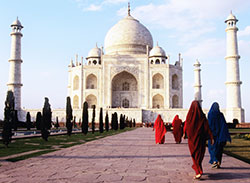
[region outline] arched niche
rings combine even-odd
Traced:
[[[76,75],[73,80],[73,90],[78,90],[79,88],[79,76]]]
[[[178,108],[179,106],[179,99],[177,95],[174,95],[172,98],[172,108]]]
[[[97,89],[97,77],[93,74],[91,74],[87,76],[86,81],[86,89]]]
[[[86,97],[86,101],[88,104],[89,108],[92,108],[94,104],[96,107],[97,105],[97,100],[96,96],[95,96],[92,94],[91,94]]]
[[[77,109],[78,107],[79,109],[79,98],[76,94],[73,98],[73,108]]]
[[[164,100],[163,96],[159,95],[161,94],[156,94],[158,95],[153,96],[152,100],[152,104],[153,108],[163,108],[164,106]]]
[[[155,89],[163,89],[164,87],[164,80],[163,76],[159,73],[158,73],[154,75],[152,79],[153,83],[152,84],[152,88]]]
[[[179,84],[178,77],[175,73],[173,76],[172,74],[172,89],[178,90],[179,88]]]
[[[126,71],[122,71],[114,76],[112,80],[112,107],[114,108],[119,107],[134,108],[138,107],[138,83],[134,75]]]

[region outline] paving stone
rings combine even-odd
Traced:
[[[131,131],[89,142],[79,145],[25,160],[13,163],[0,161],[0,182],[12,183],[17,182],[23,182],[27,183],[31,182],[42,183],[46,182],[55,183],[65,183],[72,182],[76,183],[89,182],[93,183],[110,182],[115,182],[130,183],[137,182],[176,183],[181,182],[183,183],[198,182],[193,180],[194,171],[191,167],[192,161],[188,147],[187,140],[185,140],[180,144],[175,144],[172,132],[167,132],[166,137],[166,143],[161,145],[156,145],[154,139],[154,133],[151,128],[140,128]],[[250,165],[234,158],[224,155],[223,154],[222,169],[212,169],[209,163],[209,155],[207,150],[203,162],[204,175],[202,177],[203,182],[210,183],[215,183],[219,182],[228,183],[237,183],[250,182]]]

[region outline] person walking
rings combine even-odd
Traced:
[[[153,128],[155,131],[155,140],[156,144],[164,144],[165,140],[165,137],[166,129],[164,125],[163,121],[161,117],[161,115],[158,115],[155,121]]]
[[[178,118],[180,117],[177,115],[176,115],[172,123],[173,129],[173,133],[175,140],[177,144],[181,143],[183,133],[182,120]]]
[[[188,112],[186,119],[186,122],[184,128],[184,134],[187,133],[188,139],[188,144],[190,152],[193,162],[192,168],[195,170],[196,175],[193,179],[200,179],[203,173],[202,164],[203,159],[204,157],[206,146],[206,141],[209,137],[211,141],[211,144],[213,144],[213,136],[211,131],[209,128],[208,120],[202,110],[200,105],[198,101],[194,100],[191,105]]]
[[[223,114],[220,112],[219,105],[217,102],[214,102],[211,107],[209,111],[208,116],[209,126],[212,132],[214,138],[214,142],[212,146],[210,139],[209,141],[208,139],[208,146],[210,157],[210,161],[208,162],[212,164],[212,168],[220,168],[222,160],[223,149],[226,144],[227,140],[229,142],[231,142],[231,139],[226,122],[226,121]]]

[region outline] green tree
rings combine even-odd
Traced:
[[[35,125],[37,130],[41,130],[41,128],[42,116],[41,112],[37,112],[36,117],[36,124]]]
[[[120,128],[121,130],[125,128],[123,117],[122,113],[121,115],[120,113]]]
[[[103,110],[104,109],[100,108],[99,122],[99,129],[100,133],[103,133]]]
[[[83,105],[83,109],[82,120],[82,133],[86,135],[88,132],[88,103],[85,101]]]
[[[136,122],[134,118],[133,121],[133,127],[136,127]]]
[[[92,135],[95,131],[95,110],[96,106],[94,104],[93,106],[92,109],[93,107],[92,120]]]
[[[58,129],[60,125],[59,126],[59,121],[57,116],[56,119],[56,124],[55,125],[56,129]]]
[[[14,95],[12,91],[8,91],[5,103],[4,114],[4,121],[3,125],[2,138],[3,143],[7,148],[11,141],[13,133],[12,132],[12,125],[15,115],[15,100]]]
[[[67,134],[70,136],[72,132],[72,124],[71,120],[73,119],[72,110],[71,102],[70,97],[67,97],[66,102],[66,122]]]
[[[109,129],[109,122],[108,111],[106,111],[105,122],[105,129],[108,133]]]
[[[27,112],[26,117],[26,124],[27,130],[30,130],[31,126],[32,126],[30,113],[31,112]]]
[[[118,116],[116,112],[114,114],[114,125],[113,123],[114,127],[114,130],[118,130]]]
[[[49,128],[50,130],[52,126],[51,123],[52,123],[51,118],[52,114],[49,102],[49,100],[46,96],[45,98],[45,102],[44,104],[41,125],[41,130],[42,138],[46,141],[48,141],[49,133],[50,135]]]

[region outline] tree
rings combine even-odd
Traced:
[[[130,119],[129,122],[129,127],[132,128],[132,119]]]
[[[41,126],[42,116],[41,112],[37,112],[36,119],[36,128],[37,130],[41,130]]]
[[[72,132],[72,124],[71,120],[73,119],[72,110],[70,97],[67,97],[66,102],[66,122],[67,134],[70,136]]]
[[[95,131],[95,110],[96,106],[94,105],[93,104],[93,108],[92,121],[92,135]]]
[[[51,118],[52,114],[49,102],[49,100],[46,96],[45,99],[45,101],[43,109],[42,119],[41,124],[41,130],[42,138],[46,141],[48,141],[49,133],[50,135],[49,128],[50,130],[52,126],[51,123],[52,123]]]
[[[55,126],[57,130],[59,127],[60,127],[58,117],[56,117],[56,123]]]
[[[7,147],[9,146],[7,145],[11,142],[12,134],[13,136],[12,129],[12,123],[14,119],[15,113],[15,100],[14,95],[12,91],[8,91],[5,103],[4,114],[4,121],[3,125],[2,138],[3,144]]]
[[[114,114],[114,125],[113,123],[114,127],[114,130],[118,130],[118,116],[116,112]]]
[[[100,108],[99,122],[99,129],[100,133],[103,133],[103,110],[104,109]]]
[[[126,127],[129,127],[129,121],[127,116],[126,119]]]
[[[52,119],[51,121],[52,114],[49,102],[49,99],[46,97],[45,96],[45,101],[43,109],[43,119],[45,126],[47,129],[51,129],[52,125]]]
[[[83,108],[82,121],[83,119],[82,124],[82,133],[86,135],[88,132],[88,104],[85,100],[83,107]]]
[[[27,130],[30,130],[32,124],[31,123],[31,119],[30,112],[27,112],[26,117],[26,124]]]
[[[17,131],[18,121],[18,111],[16,110],[14,110],[14,116],[12,124],[12,128],[16,131]]]
[[[109,122],[108,111],[106,111],[105,122],[105,129],[108,133],[109,129]]]
[[[133,127],[136,127],[136,122],[134,118],[133,121]]]
[[[111,119],[111,130],[114,130],[114,114],[112,112]]]
[[[120,128],[121,130],[124,129],[125,125],[124,124],[123,116],[124,115],[120,114]]]

